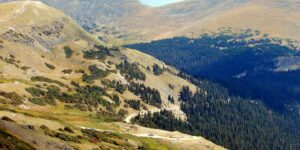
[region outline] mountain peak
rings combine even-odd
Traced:
[[[15,4],[16,9],[12,12],[10,13],[21,13],[25,11],[28,7],[32,7],[40,9],[47,9],[51,8],[42,2],[40,1],[27,0],[23,0],[25,1],[10,1],[7,3],[0,4],[3,6],[1,7],[3,7],[11,5],[14,6]]]
[[[87,38],[91,40],[90,36],[82,29],[73,22],[71,18],[65,15],[60,11],[45,4],[43,2],[37,1],[25,0],[27,1],[19,1],[11,2],[0,4],[0,36],[6,40],[11,42],[16,41],[31,47],[39,47],[39,48],[47,51],[56,45],[65,41],[73,40],[75,38],[79,39],[83,38]],[[19,36],[12,36],[14,35],[21,35]]]
[[[39,1],[35,1],[28,0],[24,1],[18,1],[6,3],[1,4],[0,7],[1,12],[0,19],[0,23],[9,24],[13,23],[16,25],[25,25],[29,23],[31,24],[36,23],[42,23],[45,21],[53,20],[59,18],[63,17],[64,15],[62,12],[50,7],[43,3]]]

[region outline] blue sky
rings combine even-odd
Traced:
[[[148,5],[156,7],[161,6],[172,3],[182,1],[184,0],[140,0],[142,3]]]

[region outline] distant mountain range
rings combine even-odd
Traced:
[[[300,54],[298,41],[300,41],[300,5],[298,0],[188,0],[160,7],[145,6],[137,0],[54,0],[30,1],[0,0],[0,35],[0,145],[8,149],[60,149],[64,150],[83,149],[144,149],[148,150],[175,149],[207,150],[240,149],[287,149],[296,150],[300,148],[300,79]]]
[[[167,38],[184,35],[194,37],[206,32],[214,32],[223,27],[230,27],[238,29],[250,28],[254,30],[259,30],[263,33],[267,33],[274,37],[288,38],[294,40],[300,40],[300,10],[300,2],[296,0],[185,0],[185,1],[160,7],[151,7],[143,5],[137,0],[87,0],[41,0],[51,6],[62,10],[67,14],[73,17],[79,24],[92,28],[96,28],[100,31],[105,32],[112,32],[116,38],[135,38],[140,41]],[[12,0],[0,0],[3,2]]]

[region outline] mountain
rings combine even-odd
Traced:
[[[179,3],[156,8],[145,6],[138,1],[88,1],[84,0],[64,1],[45,1],[45,3],[58,8],[65,7],[63,11],[69,13],[85,30],[78,26],[71,18],[39,1],[30,1],[26,0],[0,4],[0,145],[5,149],[173,149],[233,149],[299,149],[300,128],[299,105],[293,105],[295,101],[290,101],[286,111],[278,111],[263,100],[232,93],[232,88],[220,81],[218,77],[241,79],[253,79],[257,73],[263,76],[268,70],[272,73],[296,70],[299,66],[295,42],[287,39],[275,38],[255,29],[235,29],[228,27],[216,30],[212,33],[208,30],[198,38],[196,31],[192,38],[180,37],[121,47],[115,45],[188,34],[194,29],[189,27],[205,19],[248,5],[266,5],[272,9],[284,5],[290,9],[289,3],[296,7],[296,1],[287,1],[282,4],[277,1],[219,1],[189,0]],[[256,86],[243,87],[238,84],[238,90],[249,94]],[[180,71],[151,56],[141,52],[142,50],[177,67]],[[292,74],[288,83],[297,84],[297,74]],[[285,91],[298,93],[296,86]],[[279,80],[275,85],[283,83],[289,76]],[[136,47],[139,51],[125,47]],[[275,59],[279,61],[274,68]],[[270,90],[277,88],[272,84]],[[269,81],[261,77],[261,81]],[[210,75],[215,78],[208,80]],[[268,87],[269,84],[259,84]],[[2,0],[7,2],[12,0]]]
[[[94,36],[86,32],[62,12],[38,1],[19,1],[0,4],[0,113],[0,147],[6,149],[115,149],[184,149],[188,146],[192,149],[225,149],[199,136],[193,136],[177,132],[172,132],[148,128],[130,123],[132,118],[145,111],[158,112],[164,109],[170,111],[178,118],[184,121],[186,117],[180,108],[180,102],[177,101],[179,92],[182,87],[188,86],[195,92],[196,86],[187,80],[177,76],[177,70],[150,56],[135,50],[112,46],[101,42]],[[173,102],[168,101],[168,97],[174,97]],[[182,140],[187,141],[182,144]]]
[[[299,35],[297,31],[299,31],[299,2],[296,0],[210,0],[188,0],[160,7],[151,7],[143,5],[137,0],[108,1],[102,0],[98,1],[94,0],[89,1],[81,0],[66,1],[50,0],[43,0],[43,2],[60,9],[75,19],[87,29],[95,29],[90,32],[97,33],[104,41],[109,40],[111,35],[115,38],[125,40],[126,43],[145,41],[156,39],[170,38],[176,36],[183,36],[196,37],[207,32],[216,32],[221,28],[232,28],[238,30],[248,28],[268,34],[272,37],[276,37],[285,38],[293,40],[299,40]],[[10,1],[12,0],[1,0],[3,1]]]
[[[211,1],[205,0],[187,0],[182,2],[169,5],[157,8],[152,8],[146,11],[133,14],[121,20],[117,27],[123,28],[126,30],[140,33],[150,40],[168,38],[176,36],[185,36],[196,37],[207,32],[215,32],[224,27],[228,27],[239,30],[242,29],[249,28],[269,34],[274,37],[288,38],[294,40],[299,40],[298,29],[299,31],[299,6],[299,2],[292,0],[285,1],[275,0],[265,0],[261,1],[251,0],[215,0]]]

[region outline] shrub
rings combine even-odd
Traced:
[[[122,116],[120,117],[126,117],[124,116],[128,114],[128,111],[124,109],[120,109],[118,113],[118,115]]]
[[[79,70],[75,70],[75,73],[84,73],[86,72],[82,69],[77,69]]]
[[[153,67],[153,71],[154,75],[158,76],[162,74],[163,74],[164,70],[165,69],[160,68],[160,66],[156,64],[154,64]]]
[[[157,89],[153,89],[149,87],[147,87],[143,84],[136,83],[132,82],[128,88],[128,90],[135,94],[135,95],[140,96],[141,99],[146,103],[157,107],[161,107],[162,102],[160,94],[158,90]]]
[[[106,143],[108,143],[119,146],[125,149],[137,149],[132,146],[132,145],[127,142],[127,140],[118,134],[117,133],[105,132],[100,132],[95,130],[89,129],[82,129],[81,131],[82,133],[92,139],[89,141],[93,141],[93,143],[98,143],[96,142],[102,141]],[[103,146],[100,147],[103,148]]]
[[[29,87],[29,88],[24,89],[33,96],[36,97],[45,96],[46,95],[46,91],[43,90],[38,88],[33,87]]]
[[[85,50],[84,55],[83,57],[87,59],[93,59],[104,60],[109,54],[109,56],[111,55],[109,49],[106,47],[99,45],[95,45],[94,48],[98,50],[94,50],[92,49],[88,51],[86,51]]]
[[[99,78],[103,78],[107,76],[108,74],[108,72],[101,69],[97,68],[97,65],[91,65],[88,67],[92,75],[98,76]]]
[[[68,46],[65,46],[64,49],[66,57],[67,58],[71,58],[73,54],[73,53],[72,49]]]
[[[45,63],[45,64],[49,69],[54,70],[56,67],[55,66],[48,63]]]
[[[54,85],[47,87],[47,91],[37,88],[34,87],[26,88],[26,91],[30,93],[34,98],[30,98],[29,101],[35,104],[43,106],[48,105],[46,104],[52,105],[56,105],[55,97],[56,98],[60,96],[60,89],[56,86],[52,86]]]
[[[90,75],[86,74],[87,73],[83,74],[82,78],[84,82],[91,83],[95,82],[93,81],[95,80],[106,77],[109,73],[108,71],[105,71],[101,69],[97,68],[97,65],[91,65],[90,64],[89,69],[91,73]]]
[[[55,134],[55,138],[56,137],[60,139],[65,141],[69,141],[77,143],[81,143],[79,138],[77,137],[68,135],[64,133],[59,133],[59,132]]]
[[[31,68],[32,67],[22,66],[21,69],[25,71]]]
[[[57,84],[62,87],[66,86],[66,85],[59,81],[55,80],[45,77],[39,76],[34,76],[36,77],[32,77],[31,80],[32,81],[37,81],[44,82],[53,83]]]
[[[4,116],[0,119],[2,120],[10,122],[15,122],[15,121],[8,117],[6,116]]]
[[[29,98],[29,101],[34,104],[36,104],[42,106],[46,106],[47,104],[47,103],[44,99],[40,98]]]
[[[134,63],[132,64],[125,60],[124,62],[118,65],[117,64],[117,69],[119,69],[122,74],[126,76],[125,77],[129,80],[136,79],[145,81],[144,80],[146,79],[146,75],[139,69],[137,64]]]
[[[57,104],[54,98],[45,98],[45,102],[50,105],[54,106],[58,105]]]
[[[125,100],[125,104],[126,103],[132,108],[136,110],[140,110],[140,108],[141,102],[138,100]]]
[[[48,128],[44,128],[46,129],[42,129],[44,130],[44,134],[50,136],[51,137],[55,137],[56,136],[56,132]]]
[[[57,132],[50,129],[46,126],[45,125],[41,125],[40,128],[45,132],[43,133],[49,136],[58,138],[65,141],[69,141],[77,143],[81,143],[80,140],[80,138],[73,136],[68,135],[64,133]]]
[[[116,106],[119,106],[120,104],[120,99],[118,95],[114,95],[112,99],[115,103]]]
[[[73,129],[69,127],[64,127],[64,131],[66,131],[70,133],[75,133]]]
[[[172,103],[173,105],[175,102],[174,98],[170,95],[168,97],[168,101]]]
[[[41,125],[40,128],[43,129],[50,129],[45,125]]]
[[[102,80],[102,82],[101,80],[102,84],[110,88],[114,88],[115,90],[121,94],[123,94],[126,90],[126,86],[121,83],[118,81],[112,80],[114,81],[106,80]]]
[[[2,97],[9,99],[11,102],[11,104],[16,105],[24,104],[23,103],[23,98],[20,96],[15,92],[7,92],[9,93],[2,91],[0,91],[0,96],[4,96]]]
[[[73,70],[71,69],[66,69],[62,71],[64,74],[71,74]]]

